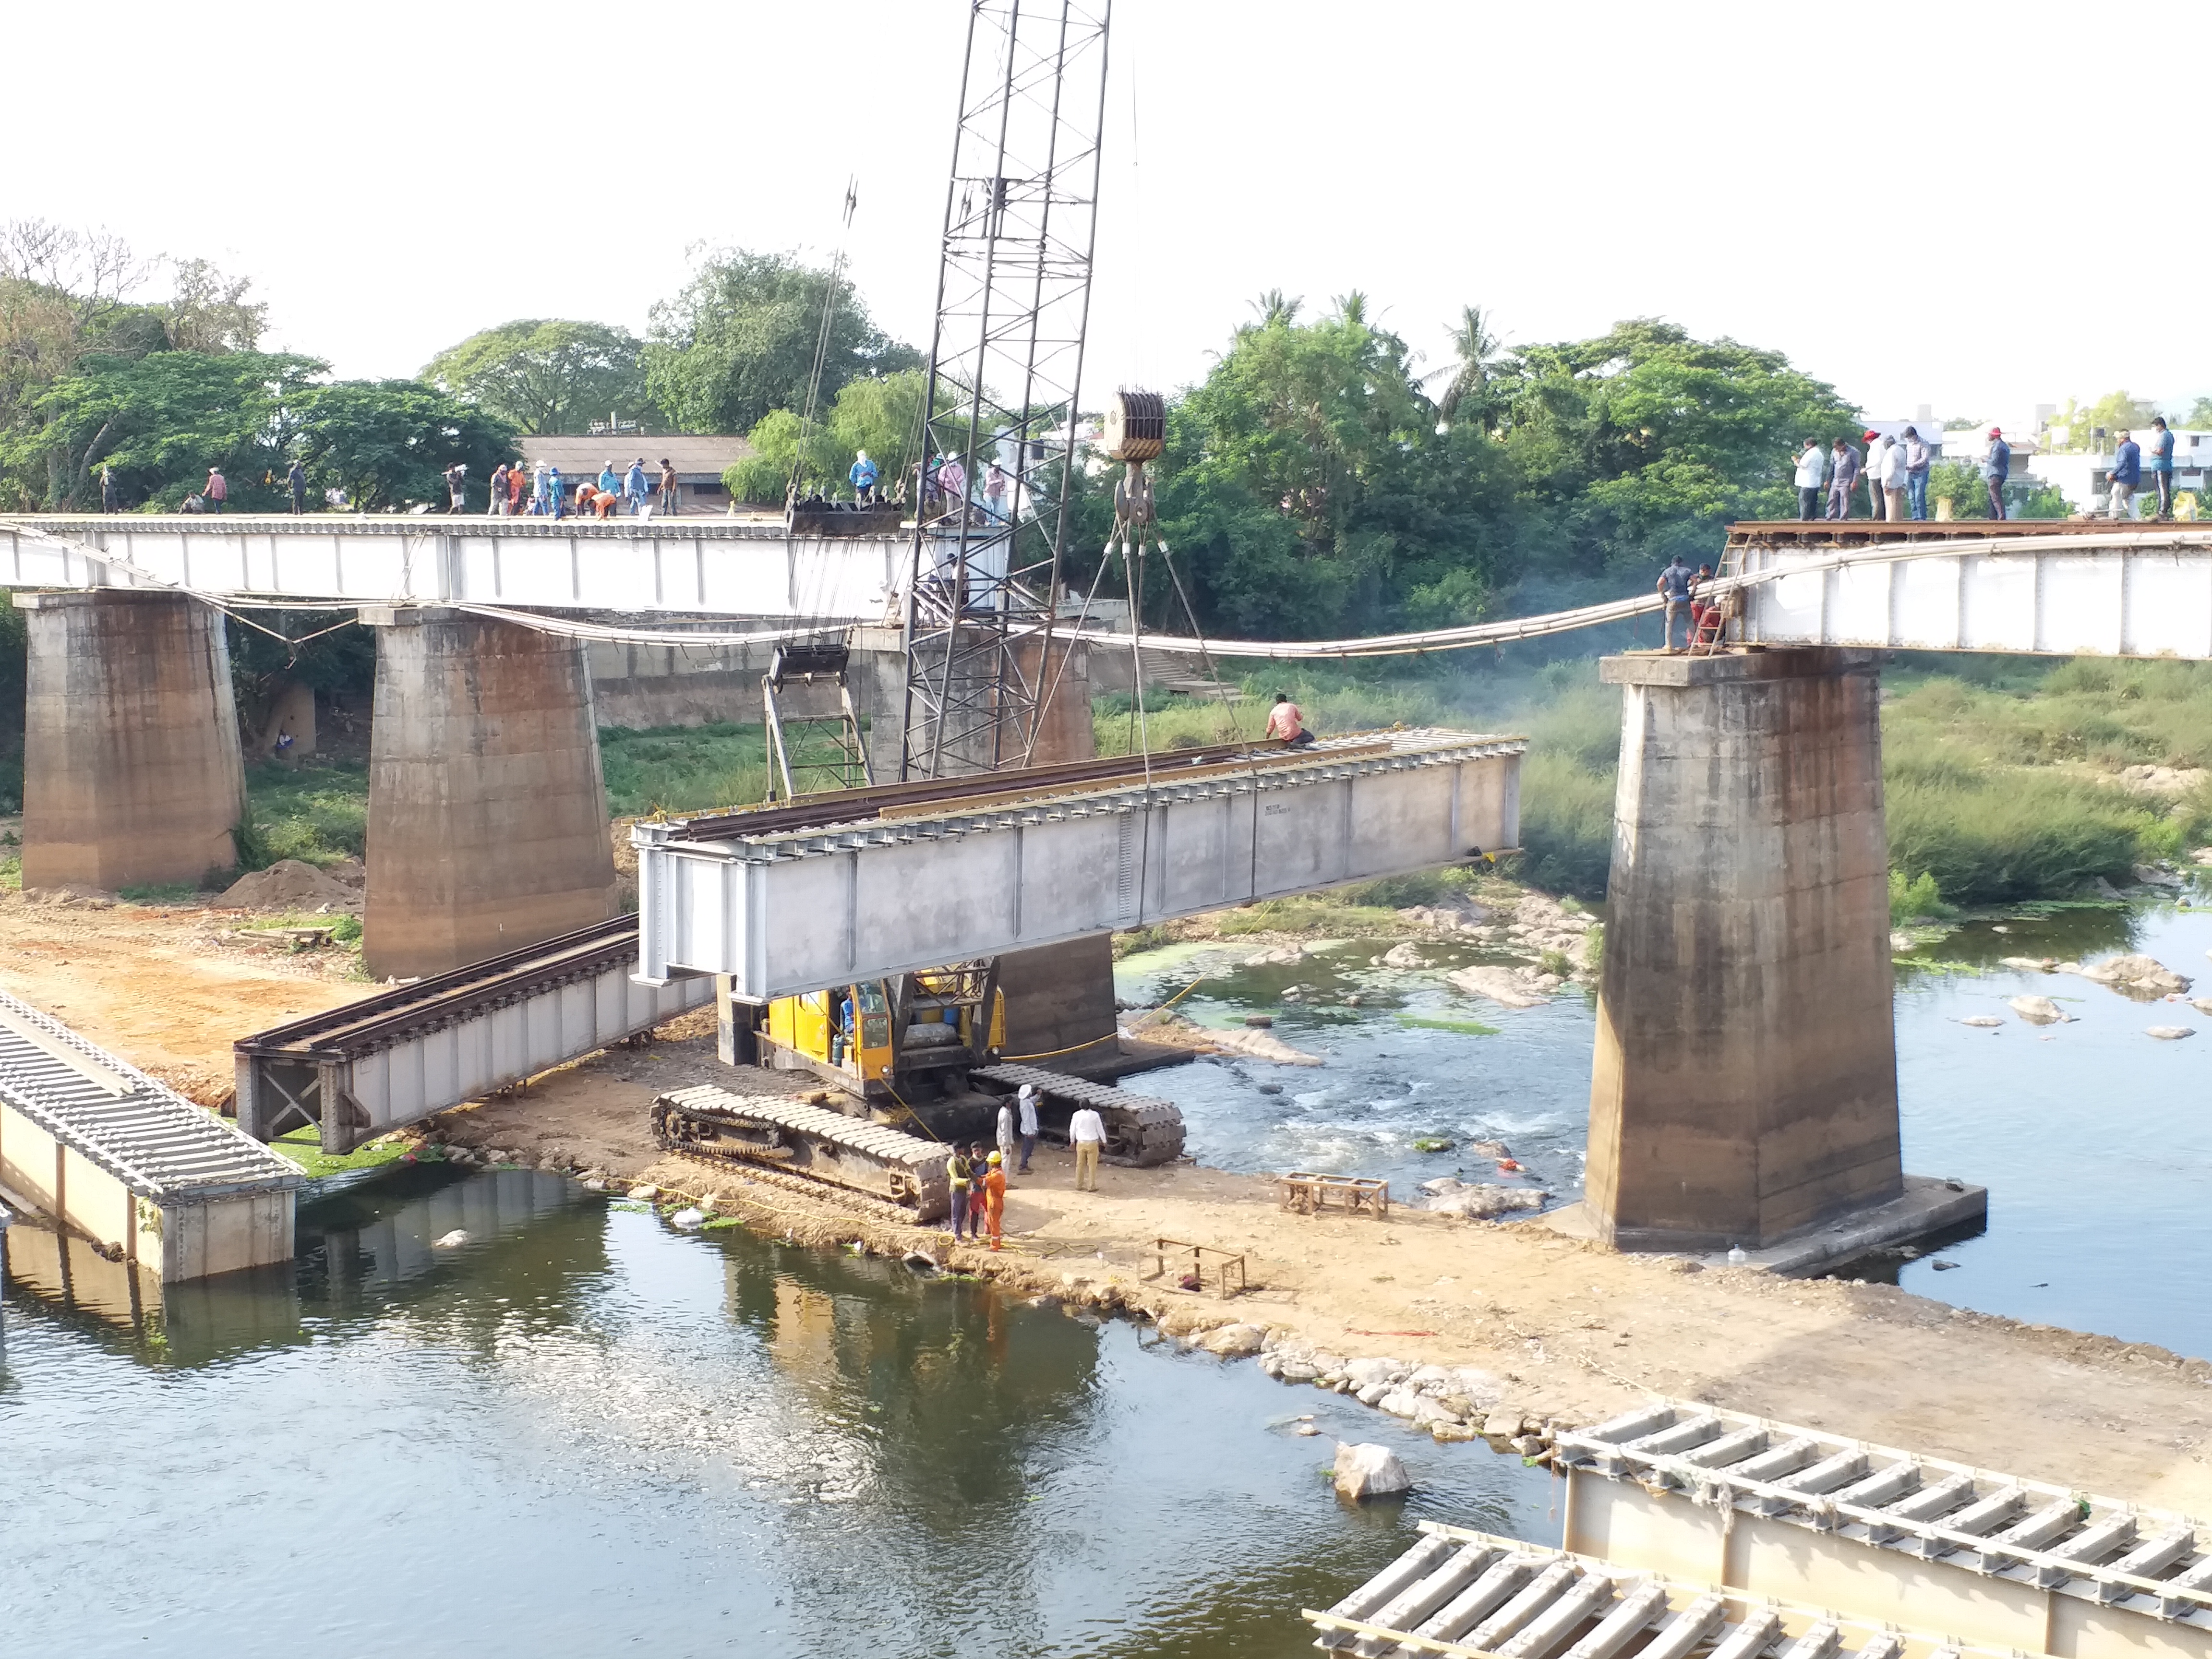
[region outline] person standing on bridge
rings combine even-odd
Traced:
[[[101,511],[105,514],[114,514],[119,511],[118,492],[110,466],[103,464],[100,473],[100,487]]]
[[[449,514],[456,515],[465,513],[466,503],[466,466],[465,463],[457,462],[445,471],[444,477],[449,493]]]
[[[2124,429],[2118,432],[2118,445],[2108,477],[2108,516],[2114,520],[2124,516],[2132,519],[2138,515],[2134,496],[2142,479],[2141,450],[2132,439],[2131,433]]]
[[[1925,521],[1928,516],[1927,489],[1933,455],[1933,449],[1918,434],[1916,427],[1907,427],[1904,434],[1906,487],[1909,516],[1912,521]]]
[[[1860,456],[1845,438],[1838,437],[1834,441],[1832,448],[1827,517],[1832,521],[1849,519],[1851,495],[1860,469]]]
[[[613,461],[610,459],[605,464],[597,481],[597,487],[599,491],[612,495],[618,495],[621,489],[621,477]]]
[[[489,479],[488,512],[491,516],[505,516],[507,510],[511,468],[502,461],[495,470]]]
[[[223,512],[228,493],[227,480],[217,467],[211,466],[209,470],[207,483],[201,493],[206,512],[218,514]]]
[[[2170,521],[2173,515],[2173,471],[2174,437],[2163,416],[2154,416],[2148,464],[2157,491],[2159,502],[2157,517],[2160,521]]]
[[[662,457],[659,465],[659,495],[658,510],[665,515],[674,516],[678,513],[680,506],[680,481],[670,459]]]
[[[1886,520],[1899,524],[1906,519],[1907,452],[1903,441],[1885,439],[1881,452],[1881,480]]]
[[[508,516],[521,516],[526,509],[525,495],[529,483],[528,477],[521,465],[518,464],[509,468],[508,493],[507,513]]]
[[[1804,441],[1802,449],[1796,458],[1795,483],[1799,499],[1799,521],[1810,521],[1818,518],[1826,465],[1825,458],[1815,438],[1808,437]]]
[[[547,511],[557,520],[566,517],[565,487],[557,465],[548,466],[546,470],[546,495]]]
[[[1006,516],[1006,499],[1008,481],[1006,474],[994,460],[988,468],[984,486],[985,499],[994,519],[1004,523]]]
[[[864,448],[857,452],[856,458],[848,471],[848,481],[854,491],[855,504],[873,505],[879,473],[877,465]]]
[[[649,489],[643,457],[635,459],[624,475],[623,491],[629,514],[635,517],[646,515]]]
[[[1891,445],[1887,436],[1875,430],[1869,430],[1863,435],[1868,447],[1865,454],[1864,473],[1869,496],[1870,517],[1878,521],[1885,520],[1884,464]]]
[[[1665,600],[1662,644],[1667,653],[1674,652],[1673,630],[1676,616],[1687,614],[1696,589],[1696,574],[1678,551],[1662,573],[1655,586]],[[1690,644],[1693,620],[1686,627],[1685,648]]]
[[[2000,428],[1993,427],[1988,432],[1989,444],[1981,465],[1981,471],[1987,489],[1990,518],[2001,521],[2006,518],[2003,493],[2009,470],[2010,448],[2005,442]]]
[[[1070,1119],[1069,1135],[1076,1162],[1076,1190],[1097,1191],[1097,1170],[1105,1136],[1103,1121],[1097,1110],[1084,1105],[1073,1112]]]

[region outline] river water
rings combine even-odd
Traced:
[[[1905,1164],[1914,1174],[1961,1176],[1990,1189],[1988,1228],[1938,1250],[1855,1264],[1850,1271],[1976,1310],[2111,1334],[2212,1358],[2212,1275],[2204,1272],[2203,1218],[2212,1188],[2212,1021],[2184,1001],[2138,1003],[2090,980],[2002,967],[2002,957],[2092,961],[2128,951],[2154,956],[2212,995],[2212,889],[2198,882],[2196,908],[2172,902],[2111,907],[2039,907],[1966,922],[1900,965],[1895,1016]],[[1273,1035],[1325,1062],[1310,1068],[1215,1057],[1129,1084],[1177,1101],[1189,1122],[1189,1148],[1202,1163],[1243,1170],[1302,1169],[1389,1177],[1397,1195],[1438,1175],[1540,1187],[1564,1203],[1581,1195],[1595,1005],[1582,994],[1516,1013],[1453,991],[1435,971],[1395,971],[1374,963],[1392,940],[1355,939],[1315,945],[1301,963],[1247,965],[1253,945],[1176,945],[1120,963],[1117,989],[1127,1001],[1153,1004],[1206,975],[1176,1006],[1205,1025],[1237,1026],[1253,1012],[1272,1015]],[[2005,1004],[2022,994],[2050,996],[2075,1020],[2041,1030],[2021,1022]],[[1527,1173],[1508,1176],[1464,1149],[1474,1140],[1503,1140]],[[1456,944],[1425,947],[1438,965],[1504,960]],[[2150,1025],[2191,1026],[2198,1037],[2167,1042],[2144,1035]],[[1422,1139],[1450,1139],[1452,1152],[1417,1152]],[[1985,1015],[2004,1020],[1993,1030],[1959,1023]]]
[[[692,1235],[547,1175],[419,1168],[306,1205],[295,1268],[214,1282],[176,1297],[159,1330],[69,1310],[13,1277],[0,1316],[0,1623],[13,1651],[204,1655],[580,1655],[642,1649],[662,1654],[1283,1656],[1307,1650],[1297,1608],[1329,1602],[1404,1547],[1424,1514],[1557,1542],[1550,1480],[1475,1443],[1440,1447],[1375,1412],[1206,1357],[873,1260],[784,1246],[736,1230]],[[2212,914],[2166,905],[1984,919],[1955,931],[1900,974],[1897,1021],[1907,1167],[1987,1183],[1991,1220],[1980,1236],[1856,1269],[1966,1306],[2212,1354],[2212,1289],[2197,1243],[2212,1160],[2212,1041],[2157,1042],[2148,1024],[2212,1025],[2185,1004],[2137,1005],[2087,981],[1999,969],[1997,957],[2144,953],[2211,979]],[[1179,947],[1121,964],[1122,994],[1148,1001],[1212,973],[1180,1006],[1218,1024],[1262,1008],[1317,1067],[1212,1060],[1151,1074],[1142,1085],[1184,1104],[1194,1153],[1216,1166],[1498,1177],[1465,1143],[1499,1138],[1558,1200],[1579,1191],[1592,1012],[1581,995],[1511,1014],[1373,962],[1383,942],[1349,940],[1293,965],[1239,966],[1249,948]],[[1336,1503],[1322,1472],[1333,1435],[1393,1444],[1419,1483],[1410,1502],[1353,1510]],[[2014,1019],[2004,1000],[2027,989],[2059,998],[2077,1021],[2041,1031]],[[1297,1412],[1316,1413],[1321,1437],[1291,1432]],[[1995,1033],[1958,1022],[1996,1013]]]
[[[308,1208],[297,1270],[179,1300],[159,1343],[8,1286],[0,1377],[0,1625],[10,1652],[252,1656],[514,1655],[1036,1656],[1286,1656],[1304,1647],[1298,1608],[1332,1601],[1407,1546],[1423,1514],[1558,1542],[1550,1479],[1476,1443],[1443,1447],[1356,1404],[1103,1326],[1013,1303],[976,1284],[925,1281],[886,1261],[779,1245],[737,1231],[680,1235],[642,1207],[609,1204],[556,1177],[519,1170],[469,1175],[423,1168]],[[1323,1474],[1334,1434],[1393,1444],[1420,1483],[1414,1498],[1357,1510],[1338,1504]],[[1316,1413],[1322,1437],[1291,1434],[1291,1413]],[[459,1227],[472,1242],[449,1250],[431,1243]]]

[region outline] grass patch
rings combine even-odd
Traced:
[[[323,1152],[319,1145],[319,1132],[314,1126],[301,1126],[269,1143],[273,1150],[295,1164],[311,1178],[383,1166],[403,1159],[409,1151],[408,1144],[397,1137],[380,1138],[345,1155],[332,1157]]]
[[[1469,1036],[1486,1036],[1499,1035],[1499,1029],[1476,1020],[1441,1016],[1419,1015],[1401,1012],[1397,1017],[1399,1024],[1409,1027],[1444,1030]]]
[[[627,730],[603,727],[599,732],[602,766],[611,812],[617,817],[757,805],[766,798],[769,779],[765,727],[758,724],[718,723],[697,726]]]
[[[1402,925],[1394,910],[1349,902],[1333,895],[1323,893],[1266,901],[1222,914],[1216,930],[1223,937],[1280,932],[1303,932],[1325,928],[1335,933],[1372,933],[1393,932]]]
[[[117,889],[117,897],[130,902],[151,905],[175,904],[197,902],[202,896],[203,890],[193,883],[171,883],[149,884],[129,884]]]
[[[365,857],[368,793],[368,766],[365,762],[310,757],[297,765],[266,763],[247,769],[248,819],[238,837],[240,868],[260,868],[285,858],[321,866]]]

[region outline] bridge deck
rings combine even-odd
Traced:
[[[1743,638],[1751,643],[2212,659],[2212,525],[2073,520],[1892,524],[1869,520],[1735,524],[1729,528],[1728,550],[1734,573],[1745,579]]]

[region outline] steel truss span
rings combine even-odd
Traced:
[[[1050,642],[1067,517],[1092,264],[1110,0],[972,0],[943,234],[916,522],[905,590],[904,641],[908,662],[901,777],[932,777],[1026,763],[1034,750],[1050,670]],[[994,465],[1004,474],[1001,490],[987,491]]]
[[[1427,869],[1517,842],[1521,738],[1414,729],[1351,736],[1297,750],[1255,750],[1181,764],[1171,756],[1127,758],[1119,776],[1075,767],[1058,786],[977,783],[963,796],[939,784],[860,792],[845,812],[829,797],[792,809],[633,826],[640,860],[640,981],[657,986],[687,975],[730,975],[734,995],[765,999],[1146,924],[1253,901]],[[908,801],[901,793],[929,788],[941,793]]]

